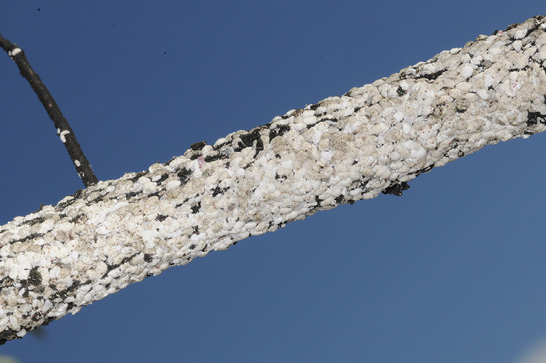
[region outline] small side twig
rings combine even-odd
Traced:
[[[53,122],[57,130],[57,134],[65,146],[70,157],[75,166],[77,172],[86,187],[96,184],[98,180],[93,171],[79,144],[73,131],[54,99],[38,75],[31,67],[22,49],[4,38],[0,35],[0,47],[6,51],[10,57],[17,65],[22,76],[27,80],[34,91],[45,108],[50,118]]]

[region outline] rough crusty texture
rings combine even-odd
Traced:
[[[422,173],[495,143],[544,131],[546,127],[546,18],[539,16],[491,36],[481,36],[459,49],[444,51],[433,58],[360,88],[354,88],[341,97],[332,97],[273,119],[270,123],[248,131],[238,131],[218,140],[214,145],[196,144],[182,156],[163,164],[153,164],[148,171],[127,174],[118,180],[103,181],[25,217],[18,217],[0,228],[0,341],[20,338],[36,327],[61,317],[151,275],[159,274],[170,266],[186,264],[212,250],[226,249],[238,240],[275,230],[287,223],[342,204],[375,197],[382,192],[400,195],[409,181]]]

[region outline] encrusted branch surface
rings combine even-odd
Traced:
[[[197,143],[183,155],[163,164],[154,164],[147,171],[127,174],[118,180],[103,181],[25,217],[18,217],[0,228],[0,340],[18,339],[32,329],[98,300],[148,276],[158,274],[171,266],[184,264],[213,250],[221,250],[244,238],[276,230],[287,223],[342,204],[375,197],[382,192],[401,194],[409,181],[423,173],[492,144],[518,137],[525,137],[546,130],[546,18],[539,16],[490,36],[482,36],[460,48],[442,52],[427,62],[422,62],[361,88],[354,88],[341,97],[332,97],[275,118],[269,123],[248,131],[237,131],[209,145]]]

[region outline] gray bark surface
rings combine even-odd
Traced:
[[[18,217],[0,228],[0,342],[20,338],[33,329],[70,313],[77,313],[82,307],[172,266],[185,264],[214,250],[222,250],[247,237],[273,231],[287,223],[339,205],[372,198],[383,192],[400,195],[408,182],[423,173],[474,152],[485,146],[519,137],[525,138],[546,129],[546,19],[541,15],[490,36],[481,36],[463,47],[442,52],[427,62],[422,62],[368,85],[352,89],[340,97],[331,97],[305,108],[291,111],[249,131],[237,131],[209,145],[197,143],[183,155],[163,164],[153,164],[147,171],[126,174],[118,180],[103,181],[25,217]]]

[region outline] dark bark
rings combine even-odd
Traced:
[[[34,72],[27,59],[23,50],[0,35],[0,47],[5,50],[18,67],[22,76],[27,80],[42,104],[45,108],[57,131],[57,134],[65,146],[78,174],[86,187],[96,184],[98,180],[94,173],[77,140],[74,132],[50,93],[36,72]]]

